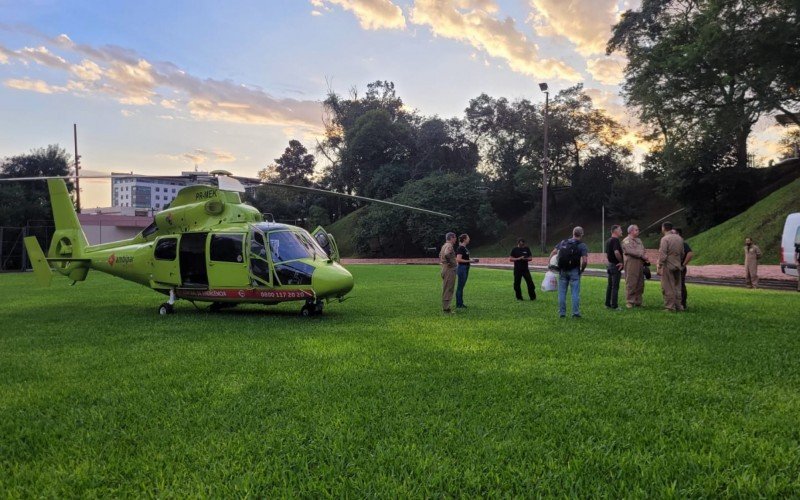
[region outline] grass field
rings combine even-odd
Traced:
[[[97,274],[72,288],[59,279],[49,291],[32,286],[33,275],[0,275],[0,490],[5,497],[278,496],[604,496],[800,496],[800,293],[690,286],[689,312],[677,315],[661,311],[658,284],[648,283],[644,310],[609,312],[602,308],[603,280],[583,279],[583,320],[558,320],[555,294],[541,294],[537,302],[514,302],[510,271],[473,269],[466,293],[467,311],[450,317],[439,313],[439,270],[428,266],[351,266],[357,282],[350,301],[330,305],[323,317],[300,319],[298,303],[270,308],[252,306],[211,314],[180,302],[176,316],[156,316],[161,297],[142,287]]]

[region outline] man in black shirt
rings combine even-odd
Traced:
[[[618,295],[621,272],[623,268],[623,253],[620,238],[622,232],[620,225],[613,225],[611,228],[611,236],[607,241],[605,245],[605,250],[607,257],[607,268],[608,280],[606,293],[605,306],[611,309],[618,309]]]
[[[527,264],[532,260],[532,254],[530,250],[526,245],[524,239],[519,238],[516,247],[511,250],[509,261],[514,262],[514,289],[517,300],[523,300],[521,289],[521,280],[524,278],[526,282],[530,300],[536,300],[535,287]]]

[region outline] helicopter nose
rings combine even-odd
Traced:
[[[312,286],[315,292],[318,297],[339,297],[343,296],[353,288],[354,281],[352,276],[347,270],[337,263],[332,263],[321,266],[315,269],[312,275]]]

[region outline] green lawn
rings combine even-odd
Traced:
[[[510,271],[473,269],[466,295],[469,310],[451,317],[440,314],[438,268],[430,266],[351,266],[357,282],[350,301],[330,305],[322,318],[300,319],[296,302],[269,309],[255,305],[211,315],[180,302],[176,316],[156,316],[161,297],[144,288],[96,273],[72,288],[63,279],[47,290],[33,286],[33,275],[0,275],[0,490],[5,497],[278,496],[342,497],[523,496],[800,496],[800,293],[690,286],[690,312],[678,315],[661,311],[658,284],[648,283],[644,310],[609,312],[602,307],[605,284],[600,278],[583,279],[583,320],[558,320],[555,293],[542,294],[537,302],[514,302]]]

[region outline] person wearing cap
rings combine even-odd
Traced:
[[[456,234],[449,231],[446,235],[446,243],[442,246],[439,257],[441,265],[442,289],[442,309],[445,314],[452,314],[451,305],[456,279],[456,268],[457,266],[454,245],[456,241]]]
[[[532,259],[532,253],[530,249],[526,244],[523,238],[517,239],[517,246],[511,250],[509,261],[514,263],[514,284],[513,286],[517,300],[523,300],[521,289],[521,280],[525,279],[530,300],[536,300],[535,286],[529,270],[529,263]]]

